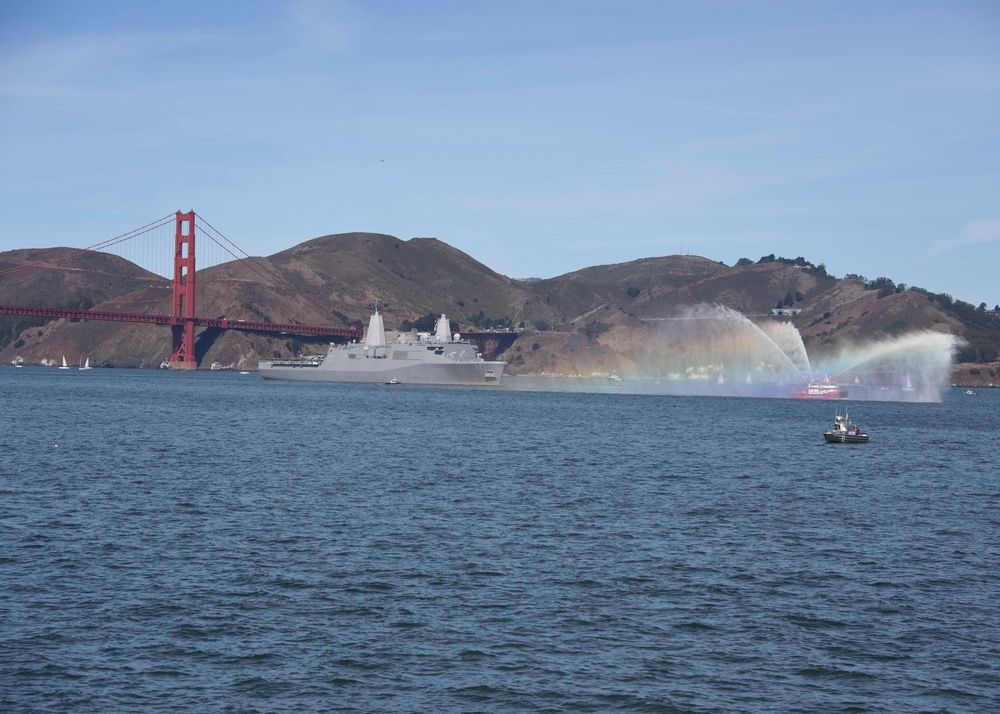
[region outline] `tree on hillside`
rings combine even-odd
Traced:
[[[993,330],[969,331],[964,335],[965,343],[959,350],[956,356],[957,362],[978,363],[989,363],[997,361],[1000,356],[1000,332]]]
[[[611,329],[611,325],[603,322],[598,322],[594,321],[585,326],[582,330],[589,340],[593,340],[598,336]]]
[[[894,289],[896,284],[890,278],[884,277],[879,277],[866,283],[866,289],[871,290],[877,290],[885,287],[890,286]]]
[[[406,332],[416,329],[419,332],[433,332],[436,326],[437,316],[433,313],[429,313],[413,321],[403,320],[400,326],[401,331]]]

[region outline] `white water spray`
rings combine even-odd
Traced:
[[[688,310],[684,315],[659,321],[651,366],[660,373],[678,379],[710,379],[716,383],[721,375],[723,384],[734,381],[746,382],[748,375],[751,382],[762,383],[790,382],[805,383],[810,374],[809,363],[800,337],[780,327],[771,335],[743,315],[724,306],[702,304]]]
[[[657,391],[679,394],[713,394],[728,396],[765,396],[788,397],[815,377],[830,375],[850,399],[922,401],[940,401],[960,340],[954,336],[929,331],[844,347],[833,358],[811,361],[799,332],[791,323],[768,321],[759,326],[740,313],[719,305],[698,305],[680,316],[658,321],[651,355],[640,376],[646,379],[656,379]]]
[[[850,397],[870,399],[900,399],[908,401],[941,401],[943,387],[947,386],[956,351],[963,341],[952,335],[930,331],[921,331],[883,340],[844,347],[838,354],[822,363],[823,370],[832,375],[838,382],[852,385]]]

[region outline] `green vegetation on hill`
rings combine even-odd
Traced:
[[[833,277],[828,274],[826,270],[825,264],[814,264],[800,256],[792,259],[781,257],[776,257],[773,253],[762,257],[755,263],[759,265],[774,262],[802,267],[809,273],[821,277]],[[742,267],[756,264],[748,258],[740,258],[736,263],[736,267]]]
[[[18,338],[24,331],[33,328],[40,328],[58,318],[44,317],[27,317],[11,315],[7,316],[0,316],[0,350],[12,344],[15,348],[19,348],[24,343]],[[95,302],[89,297],[82,297],[75,295],[68,299],[58,301],[51,306],[59,309],[80,310],[90,310]],[[71,319],[70,322],[78,322],[78,319]]]
[[[23,342],[19,338],[20,334],[24,331],[31,328],[40,327],[50,321],[50,318],[27,317],[13,316],[2,316],[0,319],[0,350],[13,343],[16,348],[22,347]]]
[[[471,315],[470,320],[476,328],[485,330],[494,329],[511,329],[511,318],[492,318],[485,316],[484,311],[480,310],[477,314]],[[433,332],[436,327],[438,315],[432,313],[428,313],[422,317],[412,321],[404,319],[400,324],[400,330],[406,332],[414,329],[420,332]],[[453,320],[449,320],[452,333],[461,332],[458,323]]]
[[[996,362],[1000,356],[1000,306],[991,311],[987,309],[985,302],[976,307],[964,301],[955,299],[947,293],[934,293],[918,287],[896,286],[895,290],[906,289],[924,295],[931,302],[937,303],[947,312],[955,316],[965,328],[965,332],[959,336],[965,340],[965,346],[960,349],[957,355],[958,362],[984,363]]]

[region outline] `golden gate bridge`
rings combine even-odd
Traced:
[[[171,369],[192,370],[198,366],[195,350],[195,332],[198,328],[317,337],[338,341],[363,338],[363,330],[351,328],[201,317],[196,315],[196,231],[209,240],[209,246],[214,247],[214,256],[207,261],[213,265],[228,259],[238,260],[264,282],[274,288],[286,288],[298,296],[297,289],[270,267],[251,257],[192,211],[178,213],[165,217],[132,231],[87,248],[69,252],[58,258],[17,266],[0,272],[1,276],[24,270],[51,267],[52,263],[91,251],[114,254],[161,276],[172,271],[171,314],[167,315],[16,305],[0,305],[0,315],[126,322],[169,326],[171,331],[171,353],[168,364]],[[488,360],[512,345],[517,333],[491,332],[462,332],[462,337],[476,342],[479,350]],[[165,229],[173,230],[173,261],[163,262],[163,255],[149,246],[159,241],[136,241],[139,237],[162,234]],[[325,313],[324,309],[300,294],[298,299]]]

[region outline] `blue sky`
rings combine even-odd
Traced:
[[[249,253],[266,255],[324,234],[354,231],[437,237],[511,277],[549,277],[589,266],[687,252],[726,263],[772,254],[824,263],[834,275],[882,276],[991,307],[1000,302],[1000,8],[997,2],[681,2],[634,0],[558,2],[355,2],[322,0],[164,3],[35,0],[29,3],[0,2],[0,250],[59,245],[87,247],[176,211],[193,209]]]

